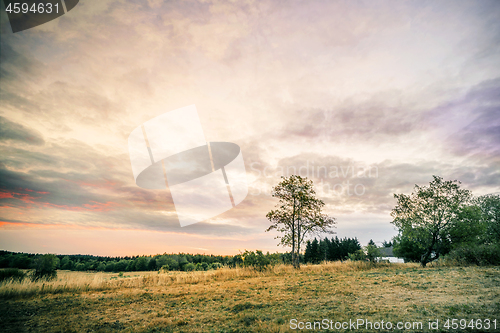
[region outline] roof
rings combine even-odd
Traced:
[[[379,248],[380,252],[383,257],[394,257],[393,252],[393,248],[392,246],[390,247],[383,247]]]

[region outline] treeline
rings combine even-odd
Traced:
[[[304,258],[304,262],[317,264],[323,261],[341,261],[349,259],[349,255],[357,252],[357,251],[362,249],[360,244],[357,238],[348,238],[340,239],[337,237],[330,239],[326,238],[319,241],[316,238],[312,241],[307,240]]]
[[[160,254],[152,256],[115,257],[86,255],[50,255],[52,259],[50,265],[59,270],[115,272],[150,271],[203,271],[226,267],[249,266],[259,269],[280,263],[291,264],[292,260],[291,253],[263,253],[259,251],[246,251],[240,254],[223,256],[219,255],[189,254],[184,253],[174,254]],[[357,238],[346,238],[340,239],[337,237],[330,239],[307,241],[305,254],[298,257],[301,263],[318,263],[326,261],[348,260],[353,253],[359,252],[362,248]],[[5,251],[0,251],[0,268],[35,269],[44,256],[39,254],[20,253]]]
[[[269,264],[284,263],[291,263],[291,256],[287,253],[269,253],[263,254],[260,250],[255,253],[247,251],[244,253],[232,256],[209,255],[197,254],[187,254],[183,253],[175,254],[161,254],[153,256],[109,257],[86,255],[54,255],[53,261],[56,269],[78,271],[128,272],[133,271],[157,271],[161,269],[165,271],[183,271],[206,270],[216,269],[224,266],[229,267],[244,266],[244,258],[255,255],[259,258],[264,258],[258,262],[265,262]],[[44,255],[36,254],[17,253],[5,251],[0,251],[0,268],[34,269],[37,262]]]

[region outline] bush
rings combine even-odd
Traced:
[[[42,279],[44,279],[48,281],[57,278],[56,266],[57,268],[57,257],[52,254],[47,254],[37,257],[35,260],[35,269],[32,273],[31,277],[32,281],[36,281]]]
[[[172,258],[167,258],[164,265],[161,267],[167,266],[169,270],[177,270],[179,269],[179,265],[178,261]]]
[[[255,270],[262,271],[266,270],[267,268],[270,264],[270,260],[267,256],[262,253],[262,251],[257,250],[256,252],[250,251],[246,251],[242,254],[243,262],[243,266],[246,267],[251,267],[255,269]]]
[[[378,259],[382,257],[381,254],[380,249],[375,245],[369,244],[366,248],[366,257],[370,262],[374,263],[378,261]]]
[[[196,267],[193,263],[187,263],[189,264],[185,264],[183,267],[184,271],[194,271]]]
[[[469,246],[465,246],[459,247],[453,250],[446,256],[446,260],[459,264],[466,265],[471,264],[480,266],[489,265],[500,265],[500,244],[483,244],[485,245]]]
[[[208,269],[211,269],[216,270],[223,267],[223,265],[222,264],[218,262],[215,262],[211,264],[208,267]]]
[[[352,253],[349,253],[348,256],[351,261],[366,261],[367,258],[366,255],[363,250],[360,249]]]
[[[20,282],[26,277],[26,274],[22,271],[16,268],[10,268],[8,269],[0,270],[0,282],[2,282],[9,279]]]

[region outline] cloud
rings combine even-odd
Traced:
[[[0,141],[13,141],[25,143],[35,145],[44,145],[44,140],[40,133],[34,130],[28,128],[20,124],[12,122],[5,118],[0,116]]]
[[[71,13],[29,31],[14,35],[3,18],[0,60],[0,204],[3,221],[96,228],[164,231],[181,240],[186,234],[252,238],[251,244],[261,244],[267,223],[265,215],[276,203],[269,190],[279,182],[279,176],[307,170],[327,205],[325,209],[343,223],[352,222],[349,237],[365,227],[362,216],[384,222],[395,203],[393,193],[411,193],[415,184],[426,185],[435,175],[463,181],[463,186],[478,193],[498,191],[499,183],[499,55],[498,2],[464,3],[381,2],[364,4],[346,1],[288,2],[150,1],[103,1],[90,4],[81,2]],[[240,205],[204,223],[180,228],[169,192],[143,190],[134,183],[127,147],[127,138],[133,128],[162,113],[196,103],[207,140],[239,143],[247,170],[250,194]],[[359,169],[377,170],[377,176],[358,177]],[[339,186],[347,186],[350,192],[336,195]],[[323,166],[328,167],[327,175],[316,172]],[[348,215],[361,215],[356,223]]]

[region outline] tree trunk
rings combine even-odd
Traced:
[[[434,232],[433,235],[431,244],[428,249],[426,253],[422,256],[421,261],[421,265],[422,267],[426,267],[426,264],[430,262],[430,257],[432,253],[435,243],[436,245],[437,237],[437,233],[439,232]]]

